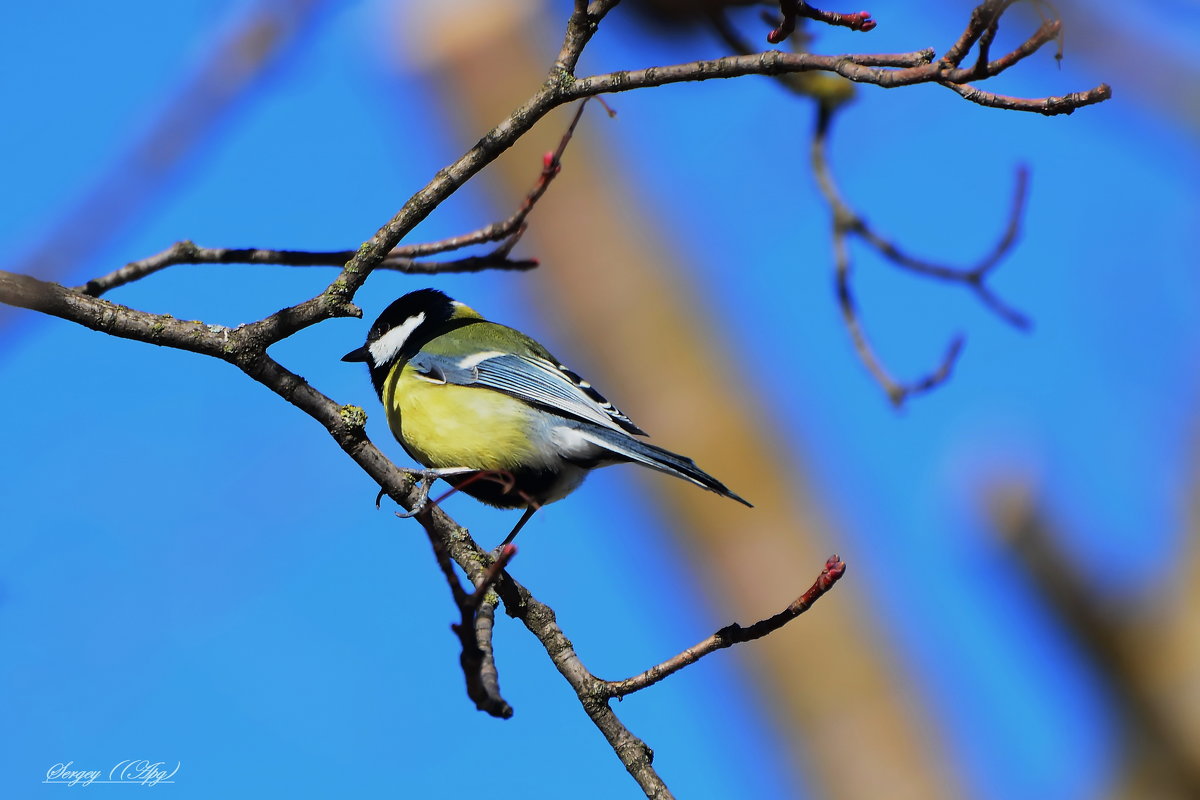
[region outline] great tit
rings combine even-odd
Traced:
[[[411,457],[469,495],[499,508],[525,508],[524,514],[504,542],[508,544],[539,507],[562,498],[579,486],[590,469],[630,461],[673,475],[750,507],[749,503],[686,458],[633,437],[646,434],[598,392],[531,338],[512,328],[485,320],[477,311],[435,289],[423,289],[404,295],[385,309],[371,327],[364,345],[343,356],[343,362],[366,362],[392,433]],[[512,481],[471,480],[485,470],[507,475]]]

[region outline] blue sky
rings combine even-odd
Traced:
[[[1032,168],[1032,193],[1019,247],[997,273],[994,287],[1036,321],[1027,335],[1004,326],[962,290],[901,276],[858,249],[856,286],[869,331],[897,374],[918,375],[939,357],[948,336],[965,331],[968,346],[951,383],[896,414],[854,357],[833,299],[827,220],[800,155],[794,174],[737,189],[779,159],[779,132],[793,130],[801,154],[812,116],[764,80],[621,95],[607,139],[696,271],[697,290],[770,409],[781,436],[809,463],[854,575],[872,599],[973,798],[1096,797],[1111,774],[1117,731],[1097,678],[1045,611],[981,514],[981,489],[999,476],[1029,476],[1064,527],[1062,544],[1094,585],[1118,596],[1150,591],[1149,567],[1169,562],[1180,547],[1196,406],[1197,262],[1191,237],[1200,209],[1200,164],[1194,140],[1129,99],[1119,75],[1069,55],[1061,70],[1039,57],[1006,80],[1005,91],[1036,96],[1111,82],[1116,101],[1055,120],[979,109],[936,87],[888,92],[866,88],[839,120],[833,155],[847,197],[917,253],[967,263],[987,251],[1003,224],[1016,163]],[[463,698],[447,593],[419,529],[373,509],[374,488],[315,424],[227,366],[18,312],[0,332],[0,382],[8,431],[0,465],[0,653],[0,715],[17,734],[0,755],[0,788],[6,796],[34,796],[54,762],[101,769],[130,757],[183,763],[172,793],[187,796],[442,794],[470,756],[513,797],[552,797],[562,784],[594,797],[633,796],[635,789],[534,641],[505,618],[498,623],[503,686],[518,715],[503,724],[483,717]],[[186,238],[213,245],[351,249],[475,136],[456,131],[419,76],[390,77],[377,34],[385,4],[359,1],[327,11],[282,68],[236,107],[129,226],[62,280],[75,283]],[[0,237],[10,258],[28,252],[168,96],[219,28],[237,22],[241,2],[130,3],[118,13],[79,3],[69,12],[25,4],[0,10],[5,206]],[[609,470],[527,529],[521,578],[556,609],[586,662],[602,676],[636,672],[730,620],[694,584],[633,471]],[[656,749],[658,768],[680,797],[779,796],[790,790],[782,751],[758,713],[737,653],[723,653],[619,707],[627,722]],[[180,317],[236,325],[317,293],[331,272],[233,266],[177,268],[112,294],[113,301]],[[272,352],[332,397],[374,409],[366,376],[337,359],[362,339],[362,323],[342,319],[301,334]],[[869,35],[822,32],[822,49],[906,50],[951,40],[962,21],[935,3],[937,14],[873,8],[881,26]],[[713,52],[713,45],[661,39],[638,30],[616,11],[584,67],[676,62]],[[537,273],[446,278],[436,284],[498,318],[544,332],[524,292]],[[454,234],[507,213],[474,188],[421,227],[423,238]],[[359,297],[369,317],[416,282],[380,274]],[[506,530],[512,517],[461,500],[449,510],[474,530]],[[571,515],[571,536],[539,536]],[[593,565],[584,575],[559,569],[584,557]]]

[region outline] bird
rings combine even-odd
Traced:
[[[697,466],[691,459],[641,440],[647,434],[589,384],[536,341],[518,330],[487,320],[474,309],[434,288],[411,291],[390,304],[372,324],[364,344],[343,356],[343,362],[366,362],[390,429],[405,451],[431,473],[485,504],[506,509],[525,508],[525,512],[502,544],[507,546],[538,509],[572,493],[592,469],[620,463],[634,463],[672,475],[752,508],[751,504]],[[482,473],[503,475],[506,481],[477,479]]]

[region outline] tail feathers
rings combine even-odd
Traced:
[[[587,440],[614,454],[651,468],[689,481],[708,490],[737,501],[748,507],[753,507],[750,503],[729,489],[717,479],[700,469],[691,459],[636,439],[623,433],[598,426],[589,426],[577,428],[577,433]]]

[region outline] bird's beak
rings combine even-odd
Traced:
[[[367,362],[369,357],[368,351],[365,345],[349,352],[340,359],[344,362]]]

